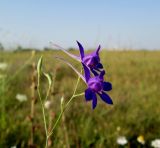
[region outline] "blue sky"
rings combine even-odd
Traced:
[[[22,0],[13,0],[15,1],[7,0],[2,0],[0,3],[0,42],[6,47],[16,47],[17,45],[21,45],[25,47],[33,47],[42,48],[45,46],[49,46],[49,42],[51,41],[60,45],[66,48],[71,47],[75,47],[77,46],[75,41],[78,40],[87,48],[94,48],[101,44],[103,48],[139,48],[156,49],[160,49],[160,0],[88,0]]]

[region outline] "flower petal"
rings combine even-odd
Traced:
[[[93,94],[92,98],[93,96],[92,101],[92,109],[96,109],[95,108],[97,105],[97,97],[95,93],[93,93]]]
[[[84,49],[82,45],[80,45],[82,44],[77,41],[77,43],[79,47],[81,57],[81,61],[84,57]]]
[[[110,96],[103,92],[101,93],[102,94],[98,93],[102,100],[108,104],[113,104],[112,100],[111,100]]]
[[[93,99],[94,93],[90,88],[89,88],[85,90],[85,97],[86,101],[89,101]]]
[[[90,78],[90,72],[88,67],[83,63],[82,64],[84,69],[84,73],[86,82],[88,82],[88,81]]]
[[[102,71],[101,72],[99,76],[100,79],[103,79],[104,74],[105,76],[105,71],[104,70]]]
[[[98,74],[95,70],[91,68],[91,70],[94,75],[94,76],[98,76]]]
[[[112,90],[112,84],[109,82],[103,82],[103,89],[104,91],[108,91]]]
[[[96,51],[97,56],[99,53],[99,49],[100,51],[101,46],[99,45]]]
[[[97,68],[102,69],[103,67],[104,66],[100,63],[99,62],[96,66]]]

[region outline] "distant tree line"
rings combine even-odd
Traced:
[[[40,49],[30,48],[25,48],[20,45],[19,45],[14,49],[13,49],[15,52],[20,51],[24,51],[37,50],[37,51]],[[55,50],[55,49],[48,47],[44,47],[43,49],[44,51],[48,51]],[[0,51],[4,51],[5,49],[2,43],[0,43]],[[71,47],[66,50],[73,51],[76,49]]]
[[[4,49],[3,45],[2,44],[1,42],[0,45],[0,51],[3,51]]]

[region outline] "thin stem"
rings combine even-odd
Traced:
[[[40,91],[40,77],[38,74],[38,83],[37,87],[38,89],[38,93],[41,105],[43,115],[43,119],[45,128],[46,138],[46,143],[45,147],[47,148],[48,146],[48,137],[47,126],[46,122],[45,111],[44,107],[41,96]]]
[[[48,146],[48,138],[50,137],[46,136],[46,139],[45,148],[49,147]]]
[[[84,95],[84,91],[83,93],[80,93],[72,96],[66,104],[64,108],[64,111],[66,109],[72,100],[76,97]]]
[[[47,94],[45,98],[45,102],[46,101],[50,93],[51,88],[50,85],[47,91]]]
[[[54,125],[53,126],[53,127],[48,135],[48,137],[46,138],[48,138],[52,135],[54,130],[58,124],[64,112],[69,105],[72,100],[76,97],[83,95],[84,95],[84,93],[76,94],[77,89],[78,87],[78,83],[79,85],[80,79],[82,77],[78,76],[78,78],[75,88],[73,92],[73,94],[69,100],[66,104],[65,106],[61,106],[61,111]],[[81,71],[82,73],[82,70]]]
[[[51,132],[48,134],[48,138],[52,135],[55,128],[58,124],[61,118],[64,111],[65,110],[62,110],[59,115],[52,129],[51,128]]]
[[[80,81],[80,76],[78,76],[78,79],[74,90],[73,94],[74,96],[78,87],[78,85]]]
[[[74,90],[73,94],[69,100],[63,108],[61,108],[61,111],[53,127],[48,135],[49,138],[53,133],[54,130],[58,124],[64,112],[69,105],[72,100],[76,97],[83,95],[84,95],[84,93],[76,94],[75,94],[77,90],[79,82],[80,82],[80,76],[79,76]]]
[[[74,95],[72,96],[64,107],[61,111],[52,129],[51,130],[51,131],[48,135],[49,138],[53,133],[54,130],[58,124],[64,112],[72,100],[76,97],[84,95],[84,93],[79,93],[81,94]]]

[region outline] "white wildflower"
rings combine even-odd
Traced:
[[[8,66],[8,64],[6,63],[0,63],[0,70],[5,70]]]
[[[16,146],[12,146],[9,148],[18,148]]]
[[[160,139],[156,139],[151,142],[151,146],[155,148],[160,148]]]
[[[19,102],[22,102],[27,101],[28,98],[27,97],[25,94],[18,94],[17,93],[16,98]]]
[[[127,139],[125,138],[127,137],[121,136],[117,138],[117,143],[120,145],[124,145],[128,143]]]
[[[52,102],[48,100],[44,103],[44,107],[47,109],[50,109],[52,105]]]

